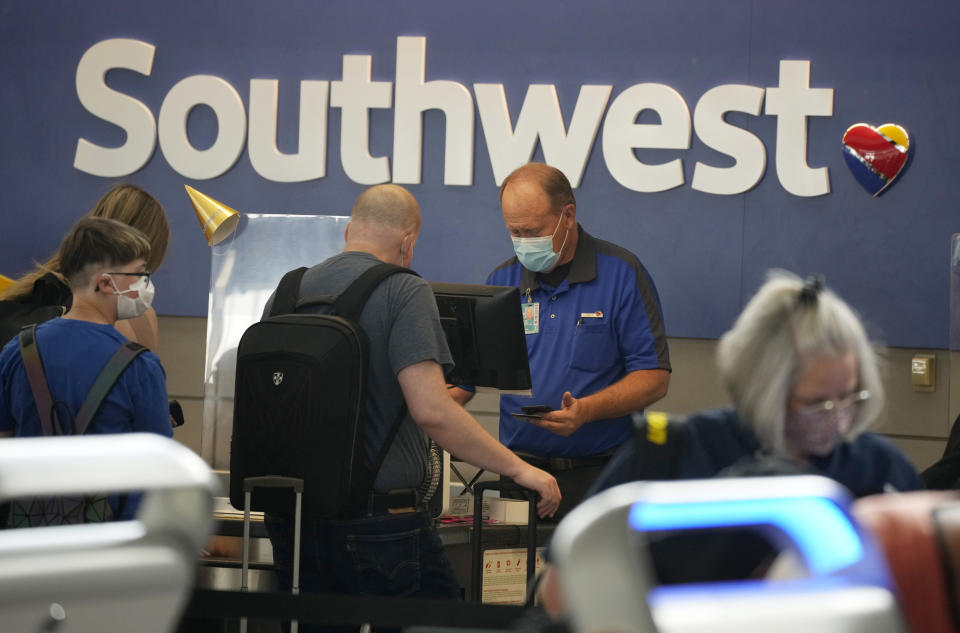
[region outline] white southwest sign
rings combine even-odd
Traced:
[[[493,173],[498,186],[511,170],[529,161],[539,140],[545,160],[565,172],[574,187],[579,185],[598,132],[607,171],[622,187],[639,192],[665,191],[685,184],[682,157],[656,165],[640,161],[632,150],[639,148],[684,150],[690,147],[692,129],[705,145],[733,159],[732,166],[718,167],[697,161],[691,188],[711,194],[734,195],[750,190],[762,177],[766,167],[766,148],[758,136],[723,120],[728,111],[777,117],[776,174],[783,188],[795,196],[816,196],[829,193],[828,169],[809,167],[806,159],[807,117],[833,115],[833,89],[810,88],[810,61],[780,61],[779,86],[766,88],[735,84],[719,85],[702,94],[694,109],[692,124],[689,107],[677,90],[661,83],[641,83],[626,88],[611,101],[612,85],[583,85],[567,130],[554,84],[530,84],[513,128],[503,84],[473,83],[473,93],[461,83],[448,80],[425,80],[426,37],[397,37],[395,82],[371,80],[372,55],[344,55],[340,80],[301,80],[298,152],[280,153],[276,143],[278,79],[251,79],[247,106],[231,83],[212,75],[191,75],[169,88],[157,117],[143,102],[106,86],[105,74],[116,67],[150,76],[156,47],[135,39],[107,39],[87,49],[77,66],[76,87],[81,104],[93,115],[126,131],[126,141],[121,147],[103,147],[79,138],[73,167],[100,177],[122,177],[137,171],[150,160],[158,143],[168,165],[187,179],[203,180],[218,177],[232,168],[246,147],[253,168],[265,179],[277,182],[301,182],[325,177],[327,157],[327,117],[329,108],[341,108],[340,160],[347,177],[360,184],[421,182],[423,111],[442,109],[445,123],[444,185],[472,185],[475,135],[474,113],[478,111]],[[218,122],[217,138],[208,149],[196,149],[188,138],[186,120],[191,110],[201,104],[213,109]],[[392,157],[370,154],[370,110],[394,109]],[[661,120],[657,124],[636,123],[639,113],[654,110]]]

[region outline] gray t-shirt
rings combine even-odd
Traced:
[[[396,376],[401,370],[420,361],[433,360],[448,371],[453,365],[431,287],[421,278],[407,274],[397,274],[387,278],[374,290],[361,312],[359,324],[369,339],[369,357],[365,436],[365,456],[367,464],[371,464],[380,450],[403,404],[403,396]],[[419,486],[429,474],[428,439],[408,414],[400,428],[375,481],[374,487],[379,493],[398,488],[414,488]],[[300,289],[300,301],[319,295],[338,295],[367,269],[382,262],[370,253],[352,251],[338,254],[311,268],[304,275]],[[271,296],[264,311],[264,317],[268,316],[273,300]],[[324,312],[324,308],[305,308],[303,312]]]

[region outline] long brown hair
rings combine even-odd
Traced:
[[[147,267],[150,272],[155,272],[163,260],[170,240],[170,230],[167,218],[161,205],[155,198],[141,188],[131,184],[120,184],[113,187],[101,197],[86,217],[102,217],[116,220],[133,227],[142,232],[151,243],[150,256]],[[58,255],[55,254],[43,264],[38,264],[36,269],[20,277],[4,291],[0,293],[0,299],[24,301],[30,298],[36,280],[48,273],[52,273],[67,285],[66,280],[61,273],[61,263]]]

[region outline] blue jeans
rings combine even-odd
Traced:
[[[385,514],[371,517],[318,521],[304,520],[301,541],[300,588],[303,593],[343,593],[366,595],[461,599],[461,591],[432,522],[425,511],[400,514]],[[293,519],[287,516],[267,515],[265,523],[273,547],[275,567],[281,591],[289,591],[292,585]]]

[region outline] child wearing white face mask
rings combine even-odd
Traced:
[[[117,320],[123,320],[141,317],[151,307],[155,289],[150,278],[150,272],[120,273],[107,273],[111,275],[130,275],[138,277],[137,281],[131,283],[127,289],[122,291],[113,283],[117,296]],[[137,294],[132,298],[131,293]]]
[[[62,318],[73,319],[98,323],[113,324],[119,321],[137,318],[144,314],[151,305],[155,290],[150,279],[150,273],[145,270],[145,259],[141,257],[120,267],[128,270],[112,270],[115,266],[107,266],[103,270],[84,276],[89,278],[85,284],[71,286],[73,297],[72,307]]]
[[[59,306],[64,312],[72,306],[72,294],[62,274],[59,255],[55,254],[34,270],[17,279],[10,287],[0,293],[0,348],[15,335],[23,324],[44,321],[52,317]],[[99,199],[87,215],[120,221],[141,231],[150,243],[149,255],[146,259],[146,270],[155,274],[163,261],[170,239],[169,223],[159,201],[143,189],[131,184],[120,184],[113,187]],[[141,315],[116,321],[114,327],[128,339],[157,352],[159,343],[158,319],[154,310],[148,307]]]
[[[128,341],[114,326],[118,319],[134,318],[144,313],[152,301],[154,290],[146,269],[150,254],[150,243],[140,231],[118,221],[102,218],[84,218],[77,223],[63,241],[57,256],[73,296],[72,306],[64,316],[35,326],[34,338],[50,394],[50,412],[44,404],[39,407],[26,371],[19,336],[6,344],[0,352],[0,436],[36,436],[75,433],[73,421],[98,375],[117,350]],[[127,366],[93,415],[86,433],[154,432],[168,437],[172,436],[164,372],[157,357],[151,351],[143,351]],[[128,503],[122,510],[123,517],[131,516],[136,504]],[[44,417],[53,420],[52,426],[43,422]]]

